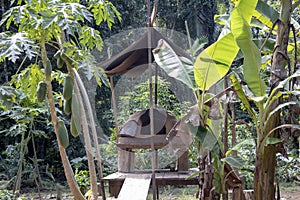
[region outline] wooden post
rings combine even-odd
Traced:
[[[118,171],[121,172],[130,172],[131,170],[131,168],[128,164],[130,156],[130,152],[118,148]],[[116,137],[116,143],[118,143],[119,139],[119,129],[117,115],[117,109],[115,95],[114,84],[113,80],[113,76],[110,76],[110,84],[112,95],[113,113],[115,121]]]
[[[124,173],[128,172],[132,172],[134,170],[135,156],[134,152],[130,149],[118,149],[118,171],[120,172],[124,172]]]
[[[187,172],[189,168],[188,159],[188,151],[183,152],[185,153],[180,152],[178,152],[183,154],[181,155],[180,156],[177,160],[177,168],[178,172]]]
[[[117,118],[117,109],[115,95],[114,85],[113,80],[113,76],[110,76],[110,84],[112,95],[112,96],[113,112],[115,124],[116,132],[116,139],[117,141],[115,142],[118,142],[119,136],[119,130]]]
[[[153,136],[155,135],[154,131],[154,127],[153,100],[153,94],[152,87],[153,89],[152,80],[152,48],[151,50],[152,44],[152,30],[151,17],[150,10],[151,4],[150,0],[147,0],[148,14],[148,39],[148,59],[149,79],[149,87],[150,93],[149,97],[150,113],[150,123],[151,143],[151,152],[152,157],[151,161],[152,167],[152,192],[153,200],[156,200],[157,198],[156,178],[155,177],[156,158],[156,154],[154,146]]]
[[[233,188],[232,199],[233,200],[244,200],[244,196],[243,192],[242,185],[238,185],[237,187]]]

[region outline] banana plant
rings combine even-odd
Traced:
[[[288,124],[280,125],[280,114],[287,108],[294,106],[299,107],[298,102],[292,99],[297,99],[298,93],[292,89],[292,80],[299,76],[299,71],[297,71],[289,77],[285,78],[287,73],[286,66],[290,66],[289,60],[282,57],[282,55],[288,56],[288,41],[291,25],[291,13],[293,9],[299,2],[292,4],[292,1],[281,1],[281,12],[278,19],[279,22],[274,22],[274,26],[278,24],[277,29],[276,41],[272,57],[271,70],[268,93],[266,85],[262,79],[260,74],[261,66],[261,55],[259,49],[251,40],[252,37],[249,25],[244,21],[241,13],[236,12],[231,15],[237,19],[236,21],[240,21],[239,26],[232,30],[236,40],[244,55],[244,76],[248,86],[253,94],[251,98],[244,95],[239,94],[240,98],[253,118],[256,128],[257,135],[256,148],[256,156],[254,182],[255,199],[275,199],[275,193],[274,182],[276,162],[276,153],[281,151],[283,147],[280,145],[284,142],[281,138],[280,131],[284,127],[295,128],[296,130],[300,126],[293,124]],[[241,87],[236,79],[231,75],[232,82],[237,91],[241,91]],[[259,111],[255,112],[249,105],[250,98],[254,101]],[[246,33],[249,37],[243,37]],[[290,87],[284,87],[289,83]],[[285,98],[292,96],[294,98]],[[244,30],[242,34],[240,30]],[[293,72],[290,69],[290,74]]]
[[[179,57],[167,42],[163,40],[160,40],[157,48],[153,50],[154,57],[157,64],[170,76],[176,79],[185,85],[194,92],[194,95],[198,103],[201,96],[206,96],[206,100],[211,96],[207,93],[200,94],[200,92],[197,88],[194,73],[194,66],[192,60],[185,57]],[[198,149],[198,150],[203,152],[203,154],[207,154],[207,151],[205,149],[216,152],[216,156],[219,148],[217,144],[218,144],[218,139],[217,135],[220,133],[213,133],[214,129],[213,125],[212,120],[208,119],[208,114],[209,106],[205,106],[205,111],[199,111],[198,105],[194,105],[196,106],[191,107],[189,113],[183,118],[192,121],[192,123],[188,125],[190,126],[190,131],[198,138],[202,145],[202,148]],[[201,173],[197,174],[202,177],[204,170],[203,172],[201,168]],[[203,159],[204,160],[208,157],[205,155]],[[212,180],[210,180],[210,185],[212,185]],[[204,194],[201,189],[200,194]],[[199,159],[198,163],[203,162]],[[188,120],[181,120],[186,121]]]
[[[273,136],[276,131],[285,127],[294,128],[299,128],[299,125],[289,124],[279,125],[278,120],[274,124],[274,119],[279,117],[279,111],[290,106],[298,106],[297,101],[290,101],[280,104],[278,100],[284,96],[297,96],[298,92],[291,90],[285,90],[284,84],[298,77],[298,72],[286,79],[282,82],[278,81],[278,77],[285,78],[284,66],[287,65],[287,60],[280,60],[279,54],[283,52],[287,55],[287,40],[289,32],[284,30],[289,30],[290,16],[292,9],[299,6],[299,1],[293,4],[289,1],[282,1],[282,13],[277,15],[270,14],[277,12],[261,1],[256,0],[252,1],[241,0],[234,1],[235,7],[230,14],[230,28],[225,28],[220,37],[220,39],[201,52],[194,63],[184,58],[176,57],[175,53],[169,50],[169,46],[162,41],[154,53],[155,61],[171,76],[185,84],[194,91],[198,101],[198,109],[200,117],[200,133],[213,132],[211,120],[207,116],[209,108],[207,106],[208,89],[220,80],[228,73],[232,63],[236,57],[240,49],[244,59],[243,68],[243,78],[252,93],[252,96],[246,96],[243,91],[240,81],[234,73],[230,75],[231,81],[236,93],[253,119],[258,136],[256,144],[256,163],[255,184],[254,188],[257,199],[270,199],[274,197],[274,186],[269,185],[270,181],[274,183],[274,173],[271,172],[267,175],[263,175],[262,169],[269,169],[275,170],[274,153],[274,148],[270,150],[273,152],[270,158],[272,166],[268,163],[267,153],[270,152],[269,147],[281,143],[281,139]],[[270,88],[261,77],[262,61],[260,50],[254,42],[250,28],[250,23],[253,16],[267,27],[273,27],[278,18],[273,16],[280,16],[281,24],[273,30],[278,30],[276,45],[280,47],[281,51],[276,49],[273,55],[272,70],[279,66],[280,74],[275,74],[271,75]],[[250,105],[250,101],[254,101],[258,109],[257,113]],[[194,65],[194,79],[189,76]],[[262,191],[266,191],[263,195]]]
[[[221,132],[220,123],[221,115],[219,118],[215,119],[209,117],[210,112],[214,109],[212,105],[213,99],[217,99],[218,95],[214,96],[209,93],[209,89],[224,77],[229,71],[232,63],[236,57],[240,49],[235,35],[239,35],[247,39],[249,35],[245,34],[243,29],[238,33],[240,26],[240,18],[231,17],[231,31],[227,33],[214,43],[201,52],[197,57],[195,63],[188,59],[183,57],[178,57],[168,44],[164,41],[161,41],[158,46],[153,52],[156,63],[172,77],[180,81],[193,90],[198,103],[199,127],[196,134],[202,144],[201,151],[205,158],[199,161],[200,170],[207,174],[213,174],[213,170],[206,170],[208,169],[212,169],[212,164],[213,157],[218,158],[218,154],[222,147],[219,136]],[[251,18],[256,6],[257,1],[238,1],[232,13],[243,13],[243,24],[250,23]],[[202,188],[200,191],[200,199],[204,198],[211,197],[210,191],[212,190],[212,178],[204,180],[198,180],[201,182],[205,181],[208,188]],[[253,55],[247,55],[248,64],[253,64],[251,59]],[[219,187],[219,193],[224,192],[224,187]],[[259,69],[258,69],[253,73],[257,78]],[[217,102],[214,107],[220,108],[220,104]],[[223,167],[225,165],[220,165],[220,175]],[[203,175],[199,175],[199,179],[204,179]],[[215,153],[216,157],[211,155],[211,152]],[[235,159],[225,159],[228,162]],[[252,41],[248,40],[247,41],[252,44]],[[252,79],[250,75],[247,79]],[[213,177],[211,175],[205,177]],[[257,88],[252,89],[257,90]]]

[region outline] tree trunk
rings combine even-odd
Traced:
[[[5,77],[4,79],[6,83],[10,80],[9,79],[7,71],[7,63],[5,59],[3,62],[3,74]],[[3,0],[1,0],[1,15],[2,17],[5,11],[5,1]],[[0,31],[5,32],[6,30],[6,29],[5,25],[2,25],[2,30]]]
[[[259,133],[256,154],[256,162],[254,178],[254,192],[256,200],[271,200],[275,199],[275,184],[274,180],[275,176],[277,145],[269,145],[265,147],[263,143],[263,139],[268,132],[274,128],[279,125],[279,112],[270,119],[268,126],[265,131],[265,133]],[[280,20],[278,23],[278,29],[275,47],[274,52],[272,59],[270,82],[271,91],[277,86],[280,81],[286,78],[287,74],[285,68],[288,62],[287,58],[288,58],[287,50],[289,34],[290,30],[290,20],[292,9],[292,0],[281,0]],[[280,99],[277,100],[272,103],[270,111],[272,110],[280,104]],[[275,132],[271,137],[279,137],[279,133]]]
[[[100,181],[100,190],[102,197],[103,200],[106,200],[105,190],[103,180],[102,182],[103,177],[101,157],[100,152],[98,138],[97,132],[96,127],[96,122],[95,124],[92,108],[88,94],[79,75],[76,70],[76,69],[73,68],[74,78],[76,78],[76,81],[81,91],[83,100],[84,101],[87,108],[87,111],[88,117],[90,121],[92,138],[93,138],[94,145],[97,163],[99,179]],[[97,182],[95,186],[96,188],[97,186]],[[103,134],[101,134],[100,139],[102,135]],[[101,133],[103,132],[101,131],[100,131]]]
[[[46,76],[47,91],[47,95],[50,109],[52,124],[53,122],[54,129],[58,143],[58,146],[61,158],[64,168],[65,175],[72,194],[73,194],[75,200],[85,200],[85,198],[82,194],[74,177],[74,173],[72,169],[69,161],[64,147],[62,146],[58,136],[58,121],[55,108],[55,104],[52,92],[51,76]],[[42,36],[40,43],[41,51],[41,55],[44,68],[46,68],[46,63],[47,57],[44,37]]]
[[[91,193],[91,197],[90,195],[91,200],[97,200],[98,196],[97,180],[96,175],[95,165],[94,161],[94,157],[92,151],[91,141],[89,133],[89,129],[86,115],[85,113],[83,101],[80,95],[80,92],[77,83],[77,81],[75,81],[74,88],[75,93],[77,96],[79,101],[80,109],[81,121],[82,125],[82,129],[85,147],[86,152],[88,160],[88,164],[90,179]]]

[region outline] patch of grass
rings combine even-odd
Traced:
[[[196,186],[160,186],[159,189],[159,199],[162,200],[196,200],[195,195],[198,189],[198,187]],[[152,199],[152,192],[150,191],[147,199],[150,200]]]
[[[295,182],[282,182],[284,183],[280,183],[280,190],[288,193],[293,192],[300,192],[300,185]]]

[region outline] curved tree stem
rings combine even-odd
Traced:
[[[85,200],[85,198],[82,193],[81,193],[77,183],[74,177],[74,173],[72,169],[69,161],[64,147],[62,146],[58,136],[58,121],[55,108],[55,104],[52,91],[51,78],[51,76],[46,76],[47,94],[49,106],[50,108],[51,118],[58,143],[58,146],[63,166],[64,166],[64,170],[67,181],[75,200]],[[44,35],[45,37],[45,31],[43,31],[40,42],[41,52],[43,67],[46,68],[47,55],[46,51],[45,40]]]

